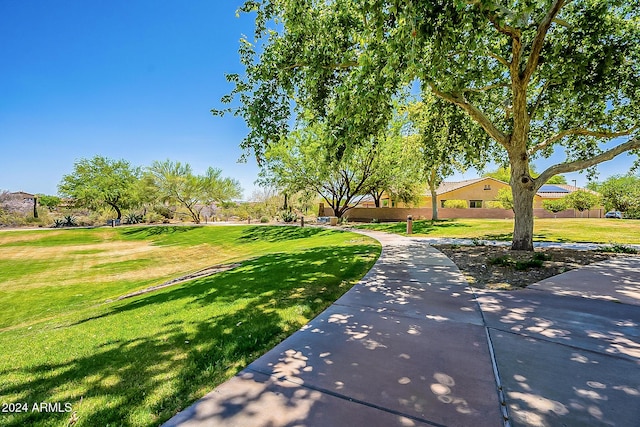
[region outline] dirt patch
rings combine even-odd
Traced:
[[[115,300],[121,300],[152,292],[161,289],[187,281],[209,276],[236,268],[242,264],[237,263],[235,264],[227,264],[211,266],[193,273],[170,280],[159,285],[152,286],[141,290],[124,295],[117,298]],[[108,300],[105,302],[113,302],[114,300]]]
[[[639,255],[600,252],[589,250],[580,250],[553,248],[537,248],[534,253],[523,251],[512,251],[507,247],[491,246],[432,245],[441,251],[457,265],[471,286],[484,289],[496,289],[507,290],[520,289],[542,280],[591,263],[598,262],[621,256],[627,257]]]

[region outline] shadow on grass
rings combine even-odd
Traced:
[[[363,275],[370,266],[379,247],[371,245],[345,247],[337,246],[318,248],[291,254],[270,254],[246,262],[237,269],[116,304],[104,315],[86,319],[62,329],[71,346],[88,347],[77,351],[73,350],[65,362],[22,365],[0,375],[21,379],[0,385],[0,395],[19,394],[25,402],[54,401],[62,389],[83,390],[82,394],[69,398],[83,425],[158,425],[228,378],[302,326],[299,315],[310,318],[328,306],[347,290],[350,285],[342,280],[346,276],[355,279]],[[6,426],[41,425],[65,425],[70,413],[31,413],[11,415],[2,422]],[[103,338],[93,338],[94,343],[86,344],[91,338],[87,328],[121,330],[122,338],[109,341]],[[148,323],[148,334],[127,334],[127,328],[142,319]],[[99,398],[106,403],[97,408],[83,409],[80,398]],[[285,309],[296,314],[283,316]],[[151,398],[161,395],[157,401]]]
[[[324,229],[307,227],[306,228],[295,226],[257,226],[245,229],[239,239],[241,241],[256,241],[279,242],[306,238],[318,235],[327,234],[333,232]]]
[[[185,233],[195,229],[202,228],[199,226],[180,226],[161,225],[157,226],[139,227],[121,229],[121,234],[136,239],[144,240],[144,239],[155,236],[170,235],[178,233]]]
[[[434,221],[428,220],[417,220],[413,222],[413,234],[429,234],[439,229],[452,228],[467,228],[471,225],[461,223],[454,220],[438,220]],[[358,226],[354,228],[382,231],[400,234],[406,233],[407,222],[394,222],[392,223],[370,224]]]

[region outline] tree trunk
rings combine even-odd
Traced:
[[[286,193],[284,193],[284,199],[283,208],[281,208],[285,211],[289,211],[290,210],[288,204],[288,194]]]
[[[116,211],[117,215],[117,220],[121,220],[122,215],[121,211],[117,205],[112,203],[107,203]]]
[[[375,192],[375,191],[370,194],[372,195],[374,199],[374,203],[376,208],[380,208],[380,203],[383,192]]]
[[[438,204],[436,190],[432,183],[431,185],[430,183],[430,188],[432,203],[432,221],[434,221],[438,220]]]
[[[533,202],[535,194],[535,183],[529,174],[529,165],[527,159],[520,157],[518,161],[511,161],[512,168],[510,181],[513,197],[513,210],[515,215],[514,230],[511,250],[518,250],[533,251]]]
[[[37,203],[37,197],[34,197],[33,202],[33,214],[34,218],[38,218]]]

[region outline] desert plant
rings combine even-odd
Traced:
[[[297,221],[297,214],[292,211],[282,211],[279,215],[282,221],[286,222],[284,223],[289,223]]]
[[[77,225],[76,218],[72,215],[65,215],[63,219],[63,226],[66,227],[72,227]]]
[[[144,222],[144,216],[141,214],[134,212],[130,212],[126,214],[125,213],[125,218],[124,222],[127,224],[136,224]]]
[[[264,216],[260,218],[260,222],[263,223],[267,223],[269,222],[269,218],[266,216]]]

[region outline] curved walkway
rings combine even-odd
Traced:
[[[455,264],[423,240],[373,232],[363,233],[380,240],[384,248],[378,261],[364,278],[323,313],[231,379],[167,422],[165,426],[484,426],[523,425],[531,426],[636,425],[640,414],[640,261],[631,258],[571,271],[516,293],[470,290]]]

